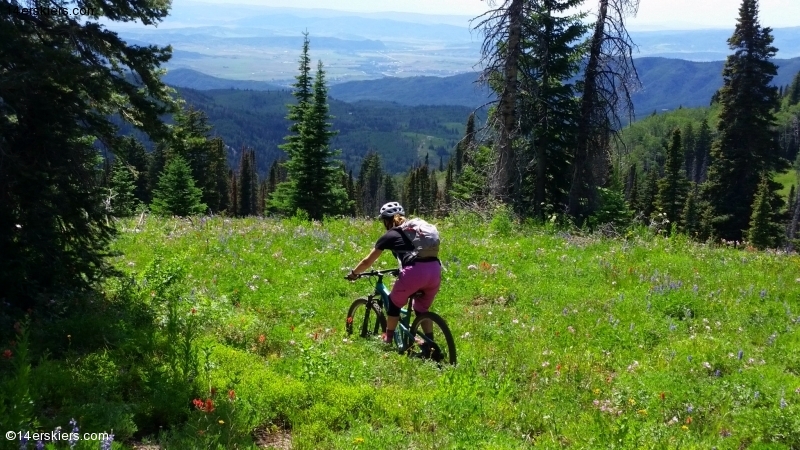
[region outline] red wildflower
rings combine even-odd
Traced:
[[[315,341],[318,340],[319,335],[318,332],[315,332],[313,336],[313,340]]]
[[[660,398],[663,402],[665,399],[665,394],[666,393],[662,392],[660,394]]]
[[[3,357],[6,359],[11,359],[13,355],[12,351],[10,349],[6,349],[3,353]]]
[[[262,333],[261,335],[259,335],[258,339],[259,343],[264,343],[265,341],[265,337]]]
[[[209,413],[215,410],[214,409],[213,401],[209,398],[210,399],[206,399],[205,404],[205,412]]]
[[[196,308],[191,308],[190,314],[191,313],[193,316],[196,312]]]
[[[347,320],[347,324],[352,324],[353,322],[353,317],[348,317]]]
[[[687,425],[692,423],[692,421],[693,421],[691,416],[688,416],[685,421]]]
[[[235,391],[233,390],[229,390],[228,394],[228,398],[231,400],[234,400],[236,397]]]

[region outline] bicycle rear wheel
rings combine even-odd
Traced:
[[[452,334],[443,318],[435,313],[430,312],[419,315],[415,319],[410,330],[419,351],[416,355],[427,359],[431,359],[439,363],[456,364],[456,349],[454,340]],[[426,335],[423,331],[429,327],[432,331],[433,339]]]
[[[376,303],[367,301],[367,299],[360,298],[354,301],[348,310],[345,328],[347,335],[353,335],[354,331],[359,336],[363,338],[368,338],[378,336],[386,330],[386,319],[383,313]]]

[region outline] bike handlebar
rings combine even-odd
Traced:
[[[398,269],[388,269],[386,270],[373,270],[368,272],[364,272],[358,275],[358,278],[370,277],[377,276],[381,276],[386,274],[390,274],[394,276],[399,276],[400,270]],[[347,277],[344,278],[347,279]]]

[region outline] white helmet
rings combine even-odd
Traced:
[[[395,214],[405,215],[403,207],[397,202],[390,202],[383,205],[380,209],[379,218],[393,218]]]

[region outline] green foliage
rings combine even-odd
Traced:
[[[624,192],[617,189],[603,188],[597,188],[600,196],[599,209],[592,215],[588,221],[589,226],[594,227],[596,226],[610,224],[616,227],[627,227],[631,222],[631,218],[632,214],[625,201]]]
[[[770,29],[761,27],[758,20],[757,0],[743,0],[739,12],[739,18],[734,32],[728,42],[733,54],[729,56],[723,71],[724,84],[717,97],[721,107],[720,118],[717,126],[718,136],[712,147],[712,159],[704,192],[714,212],[714,228],[719,237],[729,240],[741,240],[744,232],[748,227],[761,174],[766,172],[783,171],[789,166],[783,157],[772,129],[775,125],[775,112],[778,108],[777,89],[769,85],[778,70],[771,60],[777,50],[772,44],[773,40]]]
[[[681,139],[681,133],[679,129],[675,129],[672,135],[672,140],[666,152],[666,160],[664,168],[664,177],[658,181],[658,192],[656,196],[656,207],[665,214],[670,223],[676,224],[679,222],[685,206],[688,183],[684,166],[685,159]]]
[[[112,214],[117,217],[124,217],[132,215],[136,212],[140,204],[139,200],[135,196],[136,184],[130,167],[125,164],[121,159],[117,159],[112,167],[112,173],[109,187],[110,193],[110,202]]]
[[[196,187],[189,166],[181,156],[174,156],[169,161],[159,179],[157,188],[153,193],[152,211],[156,214],[164,216],[174,215],[181,216],[189,216],[203,213],[206,209],[206,205],[201,202],[202,191]]]
[[[298,210],[304,211],[311,219],[320,220],[325,216],[343,214],[351,208],[346,190],[341,184],[341,167],[332,161],[337,152],[330,149],[330,140],[336,133],[330,130],[327,90],[322,62],[318,63],[317,71],[312,86],[310,76],[309,58],[308,53],[309,41],[306,33],[300,60],[300,74],[296,76],[294,95],[298,104],[289,105],[288,119],[292,121],[290,132],[281,148],[288,154],[289,158],[285,165],[290,183],[283,183],[271,200],[270,206],[273,210],[285,214],[291,214]]]
[[[129,46],[103,25],[116,21],[137,21],[149,25],[160,22],[167,14],[168,4],[161,1],[145,0],[136,2],[122,1],[96,8],[94,15],[32,14],[22,12],[17,2],[3,2],[3,18],[0,23],[0,140],[3,150],[3,168],[0,172],[0,189],[3,193],[3,206],[0,210],[0,285],[4,286],[2,296],[14,308],[39,308],[34,298],[71,290],[75,292],[86,289],[103,276],[107,266],[103,259],[113,231],[105,223],[104,194],[97,177],[98,153],[94,143],[101,140],[113,154],[123,145],[111,118],[118,117],[154,138],[163,135],[164,129],[161,117],[171,109],[172,102],[167,88],[159,79],[157,67],[169,59],[169,48]]]
[[[774,222],[774,214],[770,202],[772,194],[769,187],[769,178],[762,176],[752,209],[753,211],[750,221],[747,237],[749,243],[759,249],[771,248],[776,246],[783,233],[782,227],[777,223]]]

